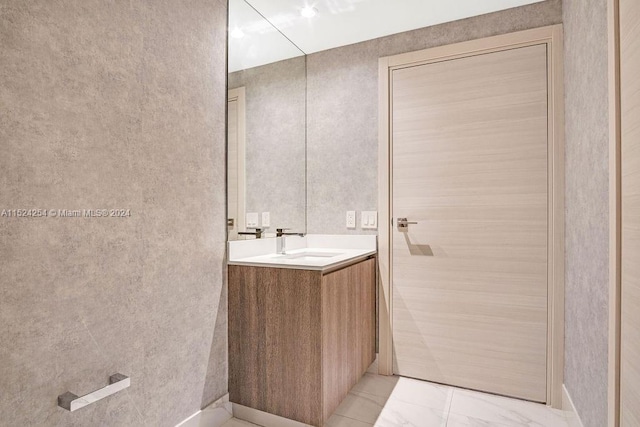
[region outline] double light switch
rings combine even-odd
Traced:
[[[377,211],[362,211],[361,214],[361,228],[364,229],[377,229]]]

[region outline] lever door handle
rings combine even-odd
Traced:
[[[412,221],[408,221],[408,219],[406,218],[398,218],[397,221],[397,226],[399,231],[407,231],[408,229],[408,225],[413,224],[417,224],[417,222]]]

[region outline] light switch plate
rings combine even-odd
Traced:
[[[361,214],[361,228],[364,229],[377,229],[377,211],[362,211]]]
[[[346,216],[346,227],[355,229],[356,227],[356,212],[354,211],[347,211]]]
[[[258,213],[247,213],[246,216],[246,228],[255,228],[259,227],[258,220],[259,220],[258,215]]]
[[[270,213],[268,212],[263,212],[262,214],[261,223],[262,227],[270,227]]]

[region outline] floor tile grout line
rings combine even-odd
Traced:
[[[443,408],[441,407],[434,407],[433,405],[416,403],[415,401],[410,401],[398,398],[399,397],[393,397],[393,398],[390,396],[385,403],[385,407],[388,402],[392,401],[401,402],[401,403],[426,409],[437,410],[443,409],[445,411],[449,410],[445,407]],[[380,396],[375,396],[378,397],[382,397]]]
[[[367,421],[338,413],[334,411],[330,416],[338,416],[374,426],[375,422],[371,423]],[[370,393],[358,391],[352,392],[354,391],[349,391],[348,395],[349,394],[356,397],[362,397],[366,399],[366,396],[361,396],[358,394],[364,394],[371,397],[376,398],[385,398],[382,396],[378,396]],[[381,407],[380,411],[376,417],[376,422],[379,416],[387,402],[388,402],[389,398],[387,396],[385,403]],[[375,399],[370,399],[373,401],[378,405],[377,400]]]
[[[393,393],[393,391],[397,385],[398,381],[388,380],[379,380],[378,377],[380,377],[376,374],[369,373],[365,373],[362,378],[368,377],[369,378],[376,378],[377,381],[381,381],[387,386],[393,381],[393,385],[392,391]],[[356,390],[355,387],[359,386],[361,382],[357,382],[354,386],[350,391],[359,391],[361,390]],[[366,389],[366,386],[362,386],[362,389]],[[367,393],[372,394],[374,393],[367,392]],[[386,396],[382,396],[380,397],[384,397]]]
[[[445,421],[446,421],[445,426],[448,426],[449,422],[449,418],[451,413],[451,408],[452,404],[456,391],[457,390],[453,387],[451,387],[450,390],[451,390],[451,394],[449,399],[448,406],[446,414]]]
[[[369,425],[373,427],[375,425],[375,421],[374,423],[369,423],[368,421],[364,421],[360,419],[355,418],[340,414],[333,413],[330,418],[334,416],[345,418],[351,420],[357,421],[361,423]],[[376,423],[379,416],[379,414],[377,419],[376,417]]]
[[[352,390],[348,393],[357,397],[362,394],[367,396],[360,396],[366,398],[369,396],[377,398],[382,398],[386,400],[382,408],[383,410],[389,401],[394,400],[408,405],[431,410],[438,410],[442,409],[443,419],[448,422],[448,418],[453,398],[453,394],[456,390],[456,387],[441,385],[437,387],[441,387],[451,392],[451,397],[446,399],[445,406],[442,408],[437,408],[432,405],[420,404],[413,401],[409,401],[393,397],[393,390],[390,396],[381,396],[358,390]],[[354,418],[333,412],[334,414],[361,422],[369,423],[360,419]]]
[[[451,412],[452,404],[449,410],[449,416],[454,415],[471,419],[476,419],[488,423],[495,423],[496,427],[507,427],[511,424],[507,424],[508,419],[503,422],[487,419],[478,414],[459,411]],[[559,426],[554,423],[552,427],[569,427],[569,423],[562,417],[562,421],[564,425]],[[455,389],[459,392],[465,392],[465,389]],[[500,409],[505,409],[505,406],[499,406]],[[481,392],[477,393],[485,394]],[[533,402],[527,402],[533,404]],[[539,421],[531,420],[537,422]]]
[[[386,399],[385,404],[390,400],[391,395],[390,395],[386,397],[385,396],[381,396],[368,392],[366,392],[358,390],[352,390],[347,393],[357,397],[362,394],[373,397],[379,399]],[[361,396],[359,397],[363,397],[365,396]]]
[[[454,415],[459,417],[463,417],[468,419],[472,419],[480,421],[484,423],[490,423],[490,425],[497,427],[509,427],[513,424],[508,424],[511,420],[505,420],[505,422],[489,420],[484,418],[479,417],[474,414],[465,414],[457,412],[450,412],[450,415]],[[564,425],[557,425],[555,424],[551,425],[547,425],[547,427],[569,427],[568,422]],[[539,425],[539,421],[531,420]],[[517,425],[522,425],[521,423]]]

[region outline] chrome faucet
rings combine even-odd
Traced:
[[[288,233],[284,231],[290,229],[283,228],[276,228],[276,239],[277,237],[276,244],[277,245],[276,252],[279,254],[286,254],[286,236],[297,236],[304,237],[306,233]]]
[[[260,239],[261,238],[263,233],[265,230],[261,228],[255,228],[254,231],[250,232],[249,231],[241,232],[236,233],[239,235],[252,235],[256,237],[256,239]]]

